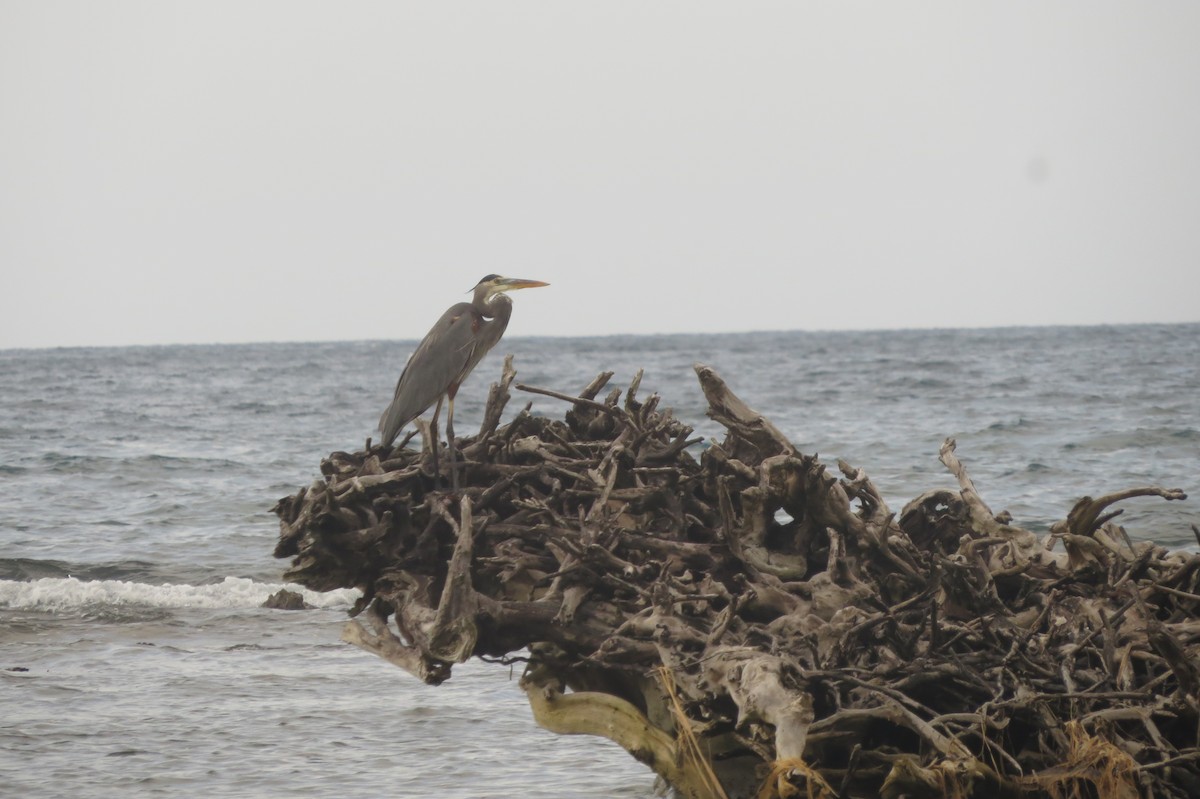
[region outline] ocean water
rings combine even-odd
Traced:
[[[654,781],[648,769],[602,738],[556,736],[536,728],[510,668],[475,661],[456,667],[451,681],[434,689],[338,638],[354,593],[304,594],[315,610],[295,612],[262,609],[287,564],[271,557],[278,529],[271,505],[317,477],[319,460],[334,449],[358,449],[372,432],[413,341],[0,351],[0,797],[197,796],[226,797],[650,797]],[[715,367],[743,399],[768,417],[802,449],[865,468],[895,511],[924,490],[955,485],[936,457],[943,439],[952,436],[985,501],[1027,528],[1043,532],[1081,496],[1148,484],[1182,488],[1194,497],[1186,502],[1132,499],[1120,519],[1132,536],[1174,548],[1197,548],[1191,525],[1200,525],[1200,325],[506,339],[458,394],[456,427],[462,435],[478,425],[488,385],[499,376],[503,353],[513,353],[519,382],[574,393],[605,369],[622,389],[643,368],[642,396],[655,392],[701,435],[717,436],[691,369],[696,361]],[[564,402],[515,391],[508,415],[529,401],[535,412],[562,417]]]

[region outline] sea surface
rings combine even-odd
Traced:
[[[555,736],[536,727],[510,668],[474,661],[457,667],[445,686],[427,687],[383,660],[338,641],[354,592],[304,593],[314,611],[266,610],[259,605],[280,586],[285,563],[271,557],[278,529],[271,505],[316,478],[320,459],[333,450],[361,448],[385,406],[413,341],[0,350],[0,797],[368,797],[649,799],[655,782],[649,770],[601,738]],[[460,435],[478,426],[488,385],[499,377],[504,353],[513,353],[519,382],[575,394],[600,371],[615,371],[612,385],[624,388],[642,368],[641,396],[656,393],[702,436],[718,436],[692,371],[694,362],[712,365],[747,403],[766,415],[805,452],[846,460],[870,474],[895,512],[924,490],[955,485],[938,460],[939,445],[951,435],[985,502],[1042,533],[1080,498],[1144,484],[1183,489],[1193,496],[1184,503],[1142,498],[1124,503],[1120,520],[1134,538],[1195,550],[1192,525],[1200,525],[1200,325],[867,332],[813,332],[505,339],[464,386],[455,405]],[[515,391],[508,415],[530,402],[535,412],[561,418],[564,402]]]

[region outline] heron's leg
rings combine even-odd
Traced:
[[[455,446],[453,427],[454,401],[454,394],[449,392],[448,398],[447,441],[451,480],[452,491],[458,493],[458,480],[457,476]]]
[[[440,473],[438,453],[439,441],[437,423],[440,412],[442,406],[443,398],[439,397],[434,413],[431,420],[431,442],[432,463],[434,478],[434,485],[436,486],[440,478]]]

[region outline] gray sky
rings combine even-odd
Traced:
[[[0,347],[421,337],[441,312],[488,272],[547,280],[552,288],[516,293],[511,335],[1200,321],[1200,2],[871,3],[639,2],[129,2],[0,0]]]

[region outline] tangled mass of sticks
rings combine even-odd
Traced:
[[[424,448],[372,447],[357,453],[335,452],[321,463],[322,479],[277,503],[282,531],[275,555],[293,560],[285,577],[319,591],[352,586],[363,591],[344,637],[431,684],[441,683],[470,656],[526,664],[521,682],[537,722],[556,732],[600,734],[618,742],[683,797],[1200,797],[1200,555],[1134,542],[1114,520],[1117,502],[1139,495],[1184,500],[1182,491],[1140,487],[1078,502],[1042,539],[988,509],[948,440],[940,454],[959,489],[929,491],[893,513],[865,472],[839,461],[836,475],[815,457],[802,454],[767,420],[746,406],[709,367],[695,367],[711,416],[727,430],[723,441],[703,442],[635,383],[598,400],[612,374],[602,374],[578,396],[516,385],[567,403],[562,421],[522,410],[506,425],[499,424],[515,376],[510,359],[492,390],[480,432],[458,440],[460,492],[444,490],[445,476],[430,474],[429,428],[423,427]]]

